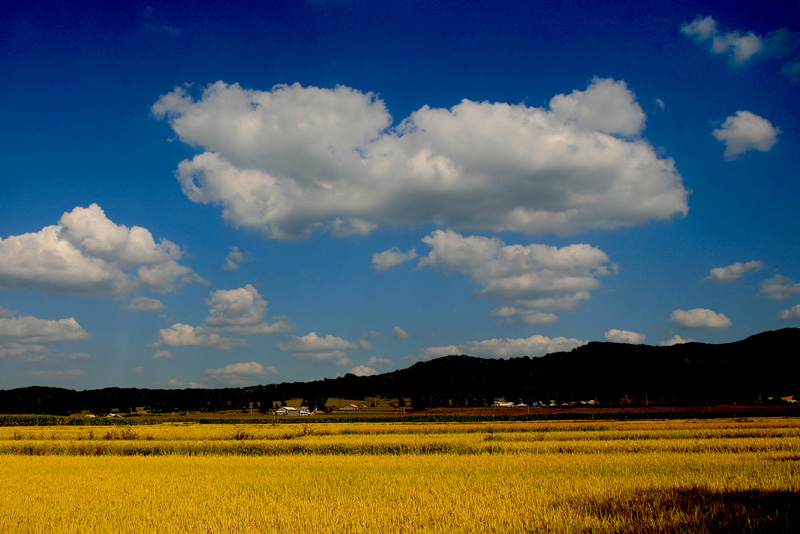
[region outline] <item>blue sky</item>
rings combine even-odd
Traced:
[[[0,388],[46,385],[85,389],[110,386],[164,388],[235,386],[385,372],[454,352],[486,357],[536,356],[603,340],[659,345],[693,340],[714,343],[732,342],[759,332],[800,324],[800,180],[800,3],[795,1],[739,2],[463,2],[301,0],[250,4],[29,2],[0,10],[0,114]]]

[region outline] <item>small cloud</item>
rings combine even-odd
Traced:
[[[729,328],[733,324],[728,317],[723,314],[707,309],[699,308],[689,310],[683,310],[679,309],[672,312],[670,316],[670,321],[675,324],[685,328],[718,329]]]
[[[31,362],[36,361],[41,361],[45,355],[50,353],[50,349],[47,347],[42,345],[38,345],[15,343],[9,343],[11,344],[0,345],[0,359],[4,359],[10,357],[17,357],[25,361]]]
[[[159,330],[159,341],[149,346],[160,347],[167,346],[171,347],[188,346],[201,346],[210,347],[221,350],[230,350],[236,348],[247,346],[247,342],[242,339],[222,336],[213,329],[205,327],[195,327],[185,324],[177,323],[168,328]]]
[[[170,359],[172,358],[172,354],[170,351],[166,350],[157,350],[150,359]]]
[[[133,373],[142,373],[147,369],[143,366],[139,366],[134,368],[131,370]]]
[[[536,357],[555,352],[568,351],[587,343],[578,339],[561,337],[551,338],[539,335],[534,335],[528,338],[513,338],[493,339],[481,341],[472,341],[459,345],[454,345],[426,348],[419,354],[418,359],[429,359],[442,356],[451,355],[466,354],[474,356],[504,358],[526,356]]]
[[[91,335],[82,328],[74,318],[69,318],[57,320],[45,320],[30,316],[22,316],[18,317],[6,317],[0,318],[0,338],[7,337],[13,338],[22,343],[46,343],[68,341],[83,341],[91,339]]]
[[[357,376],[373,376],[378,374],[377,370],[373,368],[363,365],[359,365],[352,368],[349,372]]]
[[[236,246],[231,246],[222,268],[224,270],[239,270],[240,264],[245,263],[252,262],[253,260],[249,253],[243,252]]]
[[[177,379],[171,379],[166,382],[166,383],[161,384],[170,388],[183,389],[208,389],[208,386],[200,383],[194,382],[184,382]]]
[[[630,331],[614,329],[612,329],[604,333],[607,341],[619,343],[641,344],[645,343],[646,335]]]
[[[730,54],[730,60],[736,64],[743,64],[764,48],[762,38],[750,31],[744,34],[740,30],[723,34],[718,29],[716,21],[711,16],[699,17],[689,23],[685,23],[680,27],[680,32],[700,43],[711,41],[711,51],[716,54]]]
[[[658,344],[661,346],[671,346],[675,345],[695,342],[695,339],[684,339],[679,335],[677,334],[667,340],[662,341]]]
[[[785,309],[779,312],[778,317],[781,321],[787,321],[785,322],[794,321],[800,321],[800,303],[788,309]]]
[[[141,296],[136,297],[126,306],[122,309],[132,312],[143,313],[158,313],[164,310],[165,306],[159,300]]]
[[[402,339],[408,339],[410,335],[406,333],[403,329],[398,326],[395,326],[392,330],[393,335],[395,338]]]
[[[304,336],[292,336],[293,340],[288,344],[277,344],[276,346],[280,351],[287,352],[321,351],[349,349],[354,349],[359,348],[358,344],[331,335],[327,335],[323,337],[319,336],[314,332],[311,332]]]
[[[748,111],[737,111],[735,115],[727,118],[720,128],[713,130],[712,135],[719,141],[724,142],[726,146],[724,155],[726,159],[731,160],[750,150],[755,150],[767,152],[775,145],[780,129],[775,127],[767,120]]]
[[[723,267],[711,268],[709,276],[705,279],[722,283],[735,281],[745,274],[759,270],[765,266],[762,261],[750,261],[745,263],[737,262],[729,266]]]
[[[417,253],[413,248],[406,252],[401,252],[397,247],[393,247],[392,249],[379,253],[374,254],[372,258],[373,267],[378,271],[385,271],[400,264],[411,261],[417,257]]]
[[[0,317],[4,317],[13,316],[17,314],[18,313],[9,308],[2,306],[0,306]]]
[[[795,296],[800,295],[800,283],[796,284],[790,278],[780,274],[776,274],[775,276],[763,282],[759,293],[766,298],[774,300],[784,300]]]
[[[310,352],[298,352],[290,354],[292,358],[301,361],[323,364],[342,366],[353,364],[353,362],[346,353],[340,350],[334,350],[330,351]]]
[[[206,374],[210,376],[243,375],[256,375],[279,374],[276,368],[272,366],[265,366],[257,362],[242,362],[240,363],[230,364],[221,368],[211,369],[206,369]]]
[[[92,357],[89,353],[83,352],[77,352],[75,353],[70,353],[68,357],[71,360],[80,360],[91,359]]]
[[[367,364],[370,366],[395,367],[395,363],[392,360],[384,358],[379,358],[372,356],[369,360]]]

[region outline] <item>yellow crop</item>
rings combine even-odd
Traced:
[[[235,426],[222,425],[107,427],[0,427],[0,532],[31,533],[257,533],[362,533],[673,532],[770,532],[798,528],[800,495],[800,421],[784,419],[770,421],[546,423],[461,423],[457,424],[325,423]]]

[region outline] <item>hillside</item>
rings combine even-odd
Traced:
[[[127,411],[142,406],[159,413],[180,410],[205,411],[267,407],[291,398],[307,399],[310,404],[332,397],[359,399],[378,396],[393,398],[409,396],[415,409],[433,406],[484,406],[501,397],[518,402],[571,402],[592,399],[606,405],[616,405],[624,398],[670,406],[686,406],[710,403],[754,403],[796,394],[800,397],[800,360],[796,355],[800,337],[800,329],[791,328],[761,333],[737,342],[722,344],[691,343],[667,347],[599,342],[592,342],[568,352],[553,353],[539,358],[526,357],[506,359],[480,358],[464,355],[454,355],[417,363],[408,368],[365,378],[349,374],[343,377],[310,382],[263,385],[242,388],[174,390],[119,388],[79,391],[57,388],[31,387],[0,391],[0,413],[75,413],[83,410],[106,412],[116,409]]]

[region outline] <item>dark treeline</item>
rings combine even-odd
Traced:
[[[738,342],[718,345],[694,343],[664,347],[598,342],[593,342],[568,352],[554,353],[538,358],[485,359],[468,356],[449,356],[415,364],[408,368],[375,376],[363,377],[348,374],[343,377],[310,382],[287,383],[239,388],[167,390],[160,389],[110,388],[81,391],[39,386],[0,391],[0,413],[67,414],[87,410],[94,413],[127,412],[143,408],[151,412],[206,411],[257,409],[265,411],[293,398],[303,399],[303,404],[319,406],[332,397],[363,399],[367,397],[410,398],[415,410],[433,406],[484,406],[501,397],[514,402],[566,403],[593,399],[604,405],[619,405],[621,400],[671,406],[695,406],[710,403],[737,403],[774,402],[783,397],[799,394],[800,360],[796,355],[800,341],[800,329],[792,328],[762,333]]]

